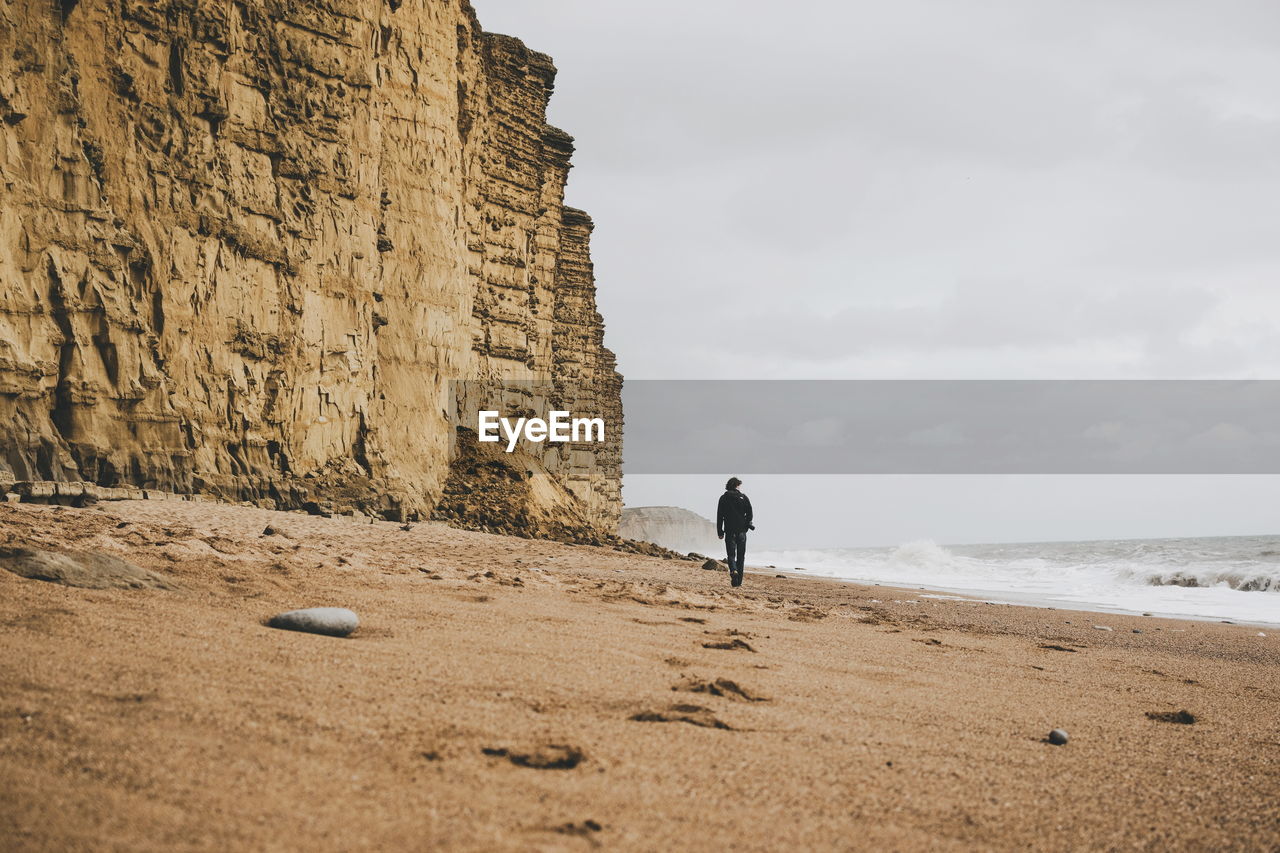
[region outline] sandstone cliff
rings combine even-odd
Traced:
[[[459,469],[460,398],[525,399],[528,380],[550,388],[550,403],[621,423],[619,377],[596,309],[587,215],[562,204],[573,140],[544,120],[556,73],[551,61],[512,38],[484,33],[466,0],[9,0],[0,14],[0,479],[129,487],[293,507],[306,501],[414,519],[433,511],[449,479],[465,490],[470,463]],[[530,490],[607,529],[619,516],[620,429],[603,445],[566,445],[529,460],[529,477],[546,477],[556,488]],[[449,380],[474,380],[463,395]]]
[[[717,537],[715,523],[700,515],[684,508],[666,506],[628,508],[622,511],[618,534],[625,538],[650,543],[679,552],[695,552],[714,557],[723,557],[723,544]]]

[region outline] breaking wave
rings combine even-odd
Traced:
[[[1181,571],[1165,574],[1151,574],[1145,579],[1148,584],[1154,586],[1175,586],[1187,588],[1197,588],[1219,586],[1226,586],[1232,589],[1250,592],[1264,592],[1280,590],[1280,582],[1275,577],[1261,574],[1244,574],[1233,572],[1209,572],[1198,574]]]
[[[916,541],[885,549],[829,549],[764,552],[756,555],[751,562],[801,569],[811,574],[852,580],[976,593],[988,598],[1061,603],[1092,609],[1161,613],[1171,615],[1280,623],[1280,536],[945,546],[929,541]]]

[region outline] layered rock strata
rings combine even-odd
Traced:
[[[27,483],[26,494],[77,488],[206,495],[283,507],[311,502],[402,518],[425,516],[437,506],[447,481],[468,487],[456,463],[464,400],[454,379],[494,404],[523,399],[617,423],[604,444],[547,445],[528,461],[556,485],[538,500],[560,501],[586,524],[612,529],[620,513],[621,381],[604,340],[589,254],[590,218],[562,203],[573,140],[545,122],[556,71],[550,59],[514,39],[483,32],[468,3],[451,0],[119,0],[11,0],[0,12],[0,477]],[[530,381],[551,389],[545,400],[527,399]]]

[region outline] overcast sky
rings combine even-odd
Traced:
[[[622,371],[629,378],[1280,378],[1280,5],[1272,0],[1073,2],[849,2],[473,0],[482,24],[553,56],[560,72],[549,118],[578,139],[567,201],[592,213],[600,306]],[[1059,537],[1136,534],[1274,531],[1280,486],[1268,478],[1221,480],[1215,501],[1201,500],[1203,481],[1167,510],[1161,531],[1129,509],[1142,494],[1163,505],[1180,489],[1139,480],[1098,490],[1097,507],[1114,507],[1109,524],[1076,509],[1089,488],[1027,484],[1019,502],[1041,502]],[[965,485],[961,521],[927,508],[923,481],[902,488],[894,508],[920,536],[956,540],[941,528],[970,530],[974,539],[1040,537],[1045,526],[973,509],[1009,485]],[[684,484],[647,477],[627,479],[627,503],[713,503],[718,483]],[[871,509],[886,502],[850,479],[806,481],[805,492]],[[796,534],[821,514],[812,508],[779,517]],[[883,525],[857,542],[882,542],[906,535]]]

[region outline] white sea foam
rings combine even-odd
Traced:
[[[771,564],[783,568],[803,568],[813,575],[974,594],[984,598],[1019,603],[1047,603],[1091,609],[1280,624],[1280,536],[1239,537],[957,546],[943,547],[928,541],[911,542],[889,549],[834,549],[757,552],[749,557],[752,564]]]

